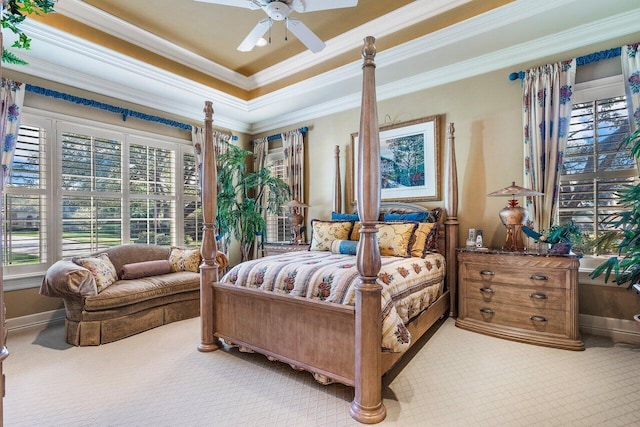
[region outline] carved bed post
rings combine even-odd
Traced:
[[[335,147],[335,174],[334,179],[333,202],[333,211],[340,213],[342,212],[342,198],[341,185],[340,162],[340,149],[337,144]]]
[[[206,100],[204,109],[205,115],[205,138],[204,142],[201,185],[203,216],[203,235],[201,249],[202,263],[200,267],[200,286],[201,342],[198,347],[198,351],[207,352],[219,349],[214,333],[215,329],[214,321],[214,302],[213,283],[218,282],[218,266],[216,260],[217,251],[215,237],[215,219],[217,204],[217,176],[215,154],[215,148],[213,142],[212,120],[213,112],[212,103]]]
[[[450,316],[454,317],[457,316],[457,270],[456,263],[450,260],[456,260],[456,248],[458,244],[458,231],[459,223],[457,218],[458,206],[458,194],[457,171],[455,152],[454,123],[449,123],[447,134],[447,179],[446,208],[447,216],[444,224],[447,231],[445,234],[446,257],[450,262],[447,263],[446,272],[446,279],[447,288],[450,292]]]
[[[382,264],[378,247],[376,223],[379,215],[381,194],[380,155],[375,84],[375,37],[368,36],[364,39],[363,56],[363,91],[359,135],[360,141],[358,153],[359,175],[357,183],[357,208],[361,224],[360,239],[358,244],[356,261],[361,280],[356,287],[355,320],[355,396],[350,408],[350,413],[353,418],[362,423],[378,423],[386,417],[386,409],[382,403],[381,382],[381,286],[375,282]]]

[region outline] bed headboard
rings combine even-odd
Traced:
[[[442,254],[446,256],[445,250],[446,244],[444,226],[444,209],[440,207],[427,207],[405,202],[381,202],[380,208],[379,221],[382,221],[385,213],[396,213],[401,214],[419,212],[428,212],[431,214],[436,215],[439,226],[438,231],[438,251]],[[357,215],[357,209],[354,209],[353,213]]]

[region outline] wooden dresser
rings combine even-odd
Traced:
[[[263,255],[266,256],[270,255],[281,254],[296,251],[306,251],[310,248],[308,243],[263,243]]]
[[[459,311],[455,326],[493,336],[527,343],[573,350],[584,350],[584,344],[581,340],[578,325],[578,273],[579,261],[575,256],[512,252],[506,252],[498,250],[478,251],[471,249],[458,249]]]

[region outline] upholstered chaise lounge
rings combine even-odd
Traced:
[[[199,291],[200,279],[198,271],[200,260],[199,252],[161,246],[132,244],[114,247],[81,259],[58,261],[48,269],[41,286],[40,293],[47,296],[63,298],[66,312],[65,324],[67,343],[77,346],[98,345],[114,341],[168,323],[199,316]]]

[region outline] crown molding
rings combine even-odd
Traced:
[[[30,64],[26,67],[18,65],[5,64],[6,68],[82,89],[201,121],[202,117],[202,106],[207,98],[215,101],[216,111],[234,113],[240,112],[249,113],[247,102],[226,93],[155,67],[125,55],[109,50],[80,38],[32,20],[22,23],[23,28],[35,42],[31,51],[20,52],[21,56]],[[53,49],[58,49],[80,56],[85,64],[94,60],[98,65],[96,69],[111,67],[121,70],[126,70],[127,74],[115,73],[110,74],[108,79],[57,64]],[[234,119],[225,115],[219,115],[216,120],[220,125],[241,132],[248,132],[251,128],[245,121]],[[194,111],[190,103],[175,102],[173,97],[164,94],[179,94],[198,101]],[[153,86],[154,90],[145,90],[137,89],[133,81],[145,82]],[[45,52],[44,59],[34,54]],[[12,40],[12,35],[8,35],[7,40]],[[120,81],[115,79],[120,75]]]
[[[418,74],[414,76],[377,86],[377,99],[381,101],[423,90],[531,61],[542,57],[556,54],[623,36],[640,30],[640,9],[638,9],[564,31],[494,52]],[[252,127],[254,134],[328,115],[342,112],[360,106],[360,92],[310,107],[294,111],[283,117],[255,123]],[[385,55],[400,56],[407,46],[401,46],[380,53],[380,58],[376,58],[377,68],[381,69],[395,62],[386,60]],[[337,80],[348,77],[359,63],[356,63],[334,70],[338,75],[331,75]],[[312,87],[326,83],[320,80],[331,78],[328,76],[320,76],[305,81]],[[292,96],[292,94],[278,93],[280,103]],[[295,88],[299,95],[302,88]],[[505,82],[509,75],[505,74]]]
[[[470,0],[417,0],[409,4],[393,11],[386,15],[344,33],[325,42],[326,46],[321,53],[314,54],[307,50],[253,75],[249,77],[252,87],[261,87],[320,64],[347,51],[360,48],[364,37],[370,34],[375,34],[379,38],[420,22],[438,14],[469,2]]]
[[[86,24],[98,30],[121,39],[126,34],[126,40],[140,47],[169,59],[198,71],[234,85],[245,90],[251,89],[248,78],[215,62],[205,58],[127,22],[79,0],[58,0],[55,7],[56,12]]]
[[[34,40],[31,51],[19,52],[31,65],[27,67],[5,64],[7,68],[103,95],[167,112],[201,122],[203,101],[210,100],[214,103],[216,125],[251,135],[359,107],[361,64],[359,59],[340,67],[260,97],[246,101],[176,75],[35,21],[24,21],[24,29]],[[518,44],[516,39],[506,40],[515,45],[491,51],[491,43],[483,43],[482,31],[496,30],[522,27],[518,21],[533,17],[543,18],[556,5],[571,7],[580,0],[541,0],[533,2],[518,1],[493,11],[396,47],[379,52],[376,58],[378,73],[378,100],[384,100],[481,74],[525,63],[640,31],[640,8],[538,38],[528,39],[527,35],[515,34],[525,41]],[[456,56],[461,49],[475,43],[486,48],[486,53],[476,49],[470,54]],[[438,53],[447,48],[453,54],[444,57]],[[409,70],[422,70],[418,75],[409,75]],[[7,44],[12,43],[11,34],[7,34]]]

